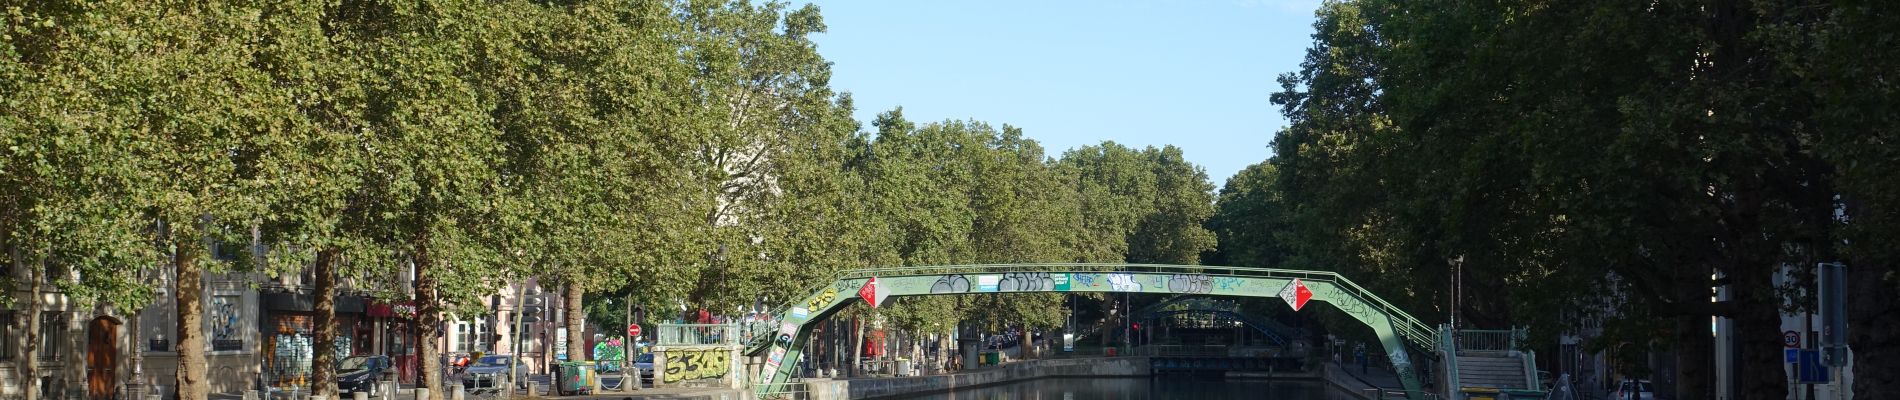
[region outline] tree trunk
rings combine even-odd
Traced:
[[[565,317],[565,325],[569,333],[567,344],[568,361],[579,362],[588,360],[584,323],[585,312],[582,308],[583,286],[574,280],[569,279],[564,285],[564,297],[563,306]]]
[[[444,400],[443,365],[441,361],[436,339],[441,321],[439,298],[436,293],[436,281],[430,274],[433,262],[426,246],[417,246],[414,262],[415,268],[415,292],[419,336],[417,344],[424,387],[430,389],[429,400]],[[421,244],[427,240],[419,240]]]
[[[1101,325],[1101,333],[1102,339],[1100,345],[1104,351],[1112,346],[1110,345],[1112,333],[1117,329],[1112,329],[1115,325],[1115,317],[1113,313],[1115,308],[1114,302],[1108,297],[1113,295],[1105,295],[1102,304],[1103,323]]]
[[[206,345],[202,324],[203,308],[201,296],[203,291],[202,270],[198,260],[200,241],[175,238],[175,250],[174,263],[177,281],[175,296],[177,311],[177,342],[176,347],[179,359],[177,374],[177,392],[180,399],[208,399],[209,389],[207,375]]]
[[[1858,399],[1900,399],[1900,318],[1895,317],[1900,314],[1900,266],[1891,259],[1873,253],[1881,252],[1890,255],[1896,248],[1895,238],[1861,235],[1856,239],[1878,242],[1852,244],[1858,249],[1850,257],[1845,272],[1845,306],[1848,325],[1847,340],[1851,349],[1854,377],[1853,392]],[[1894,219],[1871,215],[1861,202],[1850,199],[1847,203],[1850,215],[1859,223],[1891,223]],[[1886,215],[1893,215],[1894,211],[1886,210]]]
[[[862,360],[865,336],[865,325],[861,319],[854,317],[852,322],[855,326],[855,344],[853,347],[853,356],[848,362],[852,376],[858,376],[861,371],[860,360]]]
[[[1740,398],[1778,400],[1787,398],[1788,386],[1780,337],[1782,331],[1780,310],[1781,296],[1777,295],[1771,277],[1777,269],[1764,262],[1759,265],[1744,266],[1739,273],[1731,275],[1731,287],[1738,289],[1737,305],[1734,317],[1735,337],[1740,348],[1740,359],[1735,361],[1739,366]],[[1703,316],[1701,326],[1705,333],[1708,326],[1707,318]]]
[[[331,397],[337,393],[334,375],[336,348],[335,313],[335,301],[336,283],[335,268],[339,251],[335,249],[325,249],[317,253],[313,273],[315,280],[313,311],[315,315],[314,350],[311,393],[316,396]]]
[[[1034,359],[1037,355],[1033,340],[1033,332],[1025,326],[1025,328],[1021,333],[1022,337],[1019,345],[1021,358],[1024,360]]]
[[[949,352],[952,344],[950,338],[953,332],[947,331],[938,335],[937,362],[941,367],[940,372],[947,372],[952,371],[950,367],[953,363]]]
[[[42,268],[26,268],[21,259],[22,254],[16,248],[11,252],[15,270],[20,271],[25,275],[21,281],[29,288],[27,298],[24,302],[25,308],[25,344],[18,364],[23,378],[24,400],[38,400],[41,395],[39,391],[37,362],[40,350],[42,320],[41,316],[43,287],[41,274],[36,274],[35,271],[43,271]]]
[[[1674,375],[1675,399],[1704,399],[1713,397],[1714,346],[1713,338],[1710,332],[1710,315],[1693,312],[1686,312],[1675,317]],[[1675,276],[1675,292],[1671,296],[1678,304],[1709,303],[1712,281],[1707,264],[1693,264],[1684,266]]]

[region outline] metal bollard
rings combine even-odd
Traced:
[[[450,400],[465,400],[466,396],[465,387],[461,385],[454,385],[450,387],[449,395]]]
[[[538,396],[539,394],[539,383],[531,380],[526,384],[527,390],[527,395],[531,397]]]
[[[415,400],[425,400],[430,399],[430,394],[429,389],[425,388],[416,388],[413,392],[415,396]]]

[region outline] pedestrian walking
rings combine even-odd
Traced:
[[[1364,343],[1359,343],[1356,348],[1355,353],[1355,357],[1362,370],[1362,375],[1367,374],[1368,373],[1367,360],[1367,356]]]

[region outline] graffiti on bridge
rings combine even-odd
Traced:
[[[1215,277],[1213,280],[1216,289],[1226,291],[1238,291],[1245,285],[1246,281],[1235,277]]]
[[[998,290],[1003,292],[1026,291],[1046,291],[1055,289],[1055,281],[1048,272],[1013,272],[1004,274],[998,285]]]
[[[721,349],[669,351],[664,355],[665,363],[663,371],[663,383],[675,383],[686,380],[712,379],[725,377],[730,372],[730,351]]]
[[[940,278],[931,286],[930,293],[965,293],[970,291],[971,285],[970,281],[966,278],[960,275],[948,275]]]
[[[1133,292],[1139,292],[1143,290],[1143,286],[1137,281],[1133,275],[1122,273],[1117,273],[1113,274],[1108,274],[1108,281],[1112,290],[1116,291]]]
[[[828,288],[819,295],[811,299],[806,305],[808,310],[823,310],[825,306],[830,305],[837,296],[838,290],[834,287],[832,288]]]
[[[1169,291],[1177,293],[1186,293],[1201,294],[1210,293],[1213,287],[1211,279],[1207,275],[1193,274],[1175,274],[1168,279],[1167,286]]]

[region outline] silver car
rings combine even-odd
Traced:
[[[468,389],[489,389],[518,388],[525,387],[526,381],[527,368],[525,364],[509,355],[491,355],[482,357],[471,364],[462,375],[462,385]]]
[[[1619,386],[1618,390],[1613,395],[1613,399],[1626,400],[1654,400],[1657,398],[1649,380],[1624,380]]]

